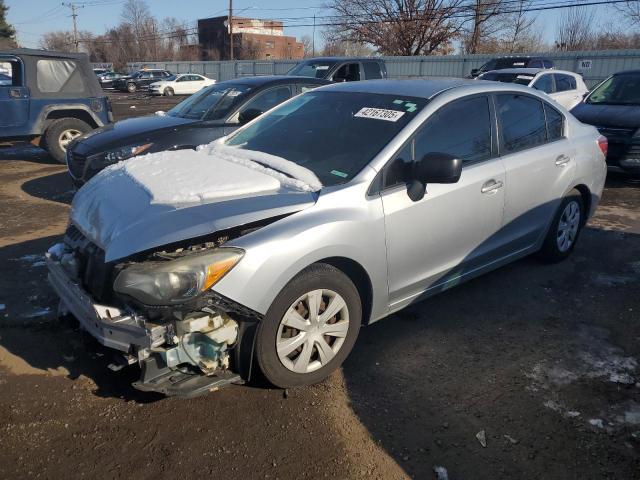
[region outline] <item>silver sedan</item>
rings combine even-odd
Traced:
[[[76,194],[68,239],[47,255],[52,281],[64,303],[100,342],[127,353],[130,364],[137,360],[147,373],[138,385],[142,389],[160,389],[166,371],[183,372],[186,367],[214,378],[221,368],[246,375],[241,358],[256,359],[267,378],[275,385],[287,387],[318,382],[341,365],[353,347],[361,325],[375,322],[407,306],[534,252],[549,262],[564,260],[575,248],[581,229],[597,207],[605,180],[606,139],[541,93],[516,85],[450,79],[353,82],[322,87],[295,97],[199,152],[171,152],[163,157],[145,156],[97,176]],[[82,276],[87,267],[77,257],[89,258],[93,272],[115,268],[103,283]],[[161,189],[162,165],[172,155],[183,155],[165,172],[174,190]],[[227,193],[205,191],[217,179]],[[113,333],[114,322],[129,329]]]

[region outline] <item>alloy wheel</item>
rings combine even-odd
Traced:
[[[568,251],[574,243],[579,229],[581,218],[580,207],[577,201],[571,200],[565,207],[560,217],[557,232],[557,243],[558,249],[562,252]]]
[[[71,141],[80,136],[82,132],[76,129],[68,129],[63,131],[60,135],[58,139],[59,144],[62,149],[66,151],[67,147]]]
[[[308,292],[297,299],[288,309],[280,322],[276,339],[276,349],[279,360],[288,370],[301,374],[313,372],[324,366],[332,360],[343,345],[349,329],[349,312],[345,300],[336,292],[326,289],[319,289]]]

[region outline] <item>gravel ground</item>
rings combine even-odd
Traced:
[[[599,212],[584,231],[572,258],[558,265],[545,265],[530,257],[465,284],[361,330],[356,347],[344,367],[321,385],[282,392],[262,384],[227,388],[192,401],[141,394],[128,386],[134,371],[111,372],[105,368],[107,361],[91,338],[55,317],[56,299],[47,283],[41,254],[59,239],[65,227],[72,193],[64,169],[38,148],[0,148],[0,478],[137,478],[223,475],[229,478],[436,478],[434,467],[445,467],[450,479],[640,479],[640,294],[640,187],[621,176],[610,175]],[[169,109],[174,99],[147,99],[142,96],[114,94],[112,100],[117,117]]]

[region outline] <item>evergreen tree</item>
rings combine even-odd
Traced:
[[[9,8],[5,4],[4,0],[0,0],[0,46],[11,46],[15,45],[15,29],[7,22],[6,17],[7,12]]]

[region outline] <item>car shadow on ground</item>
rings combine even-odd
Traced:
[[[65,204],[71,204],[75,191],[73,184],[69,175],[66,171],[36,178],[23,183],[21,187],[24,192],[33,197],[39,198]]]
[[[616,364],[618,358],[639,357],[640,325],[632,321],[640,306],[637,288],[640,272],[632,260],[640,258],[640,235],[586,228],[572,257],[560,264],[545,264],[533,257],[525,258],[408,308],[378,323],[363,328],[353,352],[342,367],[352,409],[374,439],[412,478],[432,478],[434,466],[446,467],[451,478],[493,479],[498,478],[569,478],[568,471],[578,478],[591,478],[609,472],[612,478],[629,478],[637,466],[638,446],[625,445],[632,424],[616,423],[616,406],[640,401],[639,389],[633,385],[616,383],[589,370],[582,374],[581,366],[589,354],[605,365]],[[553,372],[572,371],[556,383],[538,384],[533,379]],[[609,437],[588,423],[590,418],[612,418],[612,425],[605,424]],[[598,330],[604,331],[608,342],[601,344],[579,332]],[[567,443],[583,451],[585,458],[576,458]],[[484,431],[486,447],[475,436]]]
[[[19,160],[34,163],[56,165],[61,165],[44,150],[28,143],[16,143],[14,144],[0,144],[0,161],[5,160]]]

